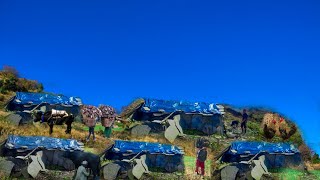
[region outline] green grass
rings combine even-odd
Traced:
[[[310,173],[316,176],[318,180],[319,178],[320,180],[320,170],[312,170],[314,171],[310,171]]]
[[[95,154],[97,154],[95,149],[93,148],[88,147],[84,147],[84,152],[89,152]]]
[[[191,169],[195,169],[196,163],[196,158],[194,157],[188,156],[184,156],[184,161],[185,167]],[[205,163],[205,169],[207,173],[211,167],[211,160],[207,160]]]
[[[94,129],[94,131],[104,131],[104,127],[101,125],[96,125]],[[89,126],[88,128],[87,126],[83,128],[83,130],[88,131],[89,130]]]
[[[296,179],[300,179],[304,174],[303,172],[297,170],[291,169],[283,169],[285,170],[281,171],[279,178],[282,180]]]
[[[113,131],[121,132],[124,131],[124,128],[120,127],[116,127],[118,128],[112,128],[112,132]]]
[[[274,169],[270,170],[270,172],[275,173],[279,180],[283,180],[300,179],[310,179],[308,178],[315,179],[320,179],[320,171],[318,170],[310,171],[311,175],[306,174],[304,171],[292,169],[286,168],[282,168],[278,169]]]
[[[206,135],[202,132],[197,130],[192,130],[187,129],[183,130],[184,132],[184,134],[186,134],[190,136],[201,136]]]
[[[94,129],[94,131],[101,132],[99,131],[104,131],[105,127],[101,125],[96,125]],[[112,128],[112,131],[115,131],[120,132],[124,130],[124,128],[120,127],[116,127],[118,128]],[[88,128],[87,126],[83,128],[83,130],[88,131],[89,130],[89,126]]]

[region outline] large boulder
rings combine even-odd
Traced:
[[[6,160],[2,158],[0,158],[0,173],[8,177],[9,177],[15,164],[11,161]]]
[[[33,118],[31,114],[26,112],[15,112],[13,113],[12,113],[7,116],[7,120],[13,124],[17,126],[21,124],[25,124],[29,122],[32,122]]]
[[[131,129],[131,134],[135,136],[145,136],[149,134],[151,130],[151,128],[147,125],[138,125],[134,127]]]

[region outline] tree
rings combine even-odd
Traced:
[[[0,71],[0,76],[1,92],[4,93],[7,91],[16,91],[16,83],[18,80],[18,72],[15,68],[8,66],[4,66],[2,71]]]
[[[312,157],[312,163],[316,164],[320,163],[320,159],[318,154],[316,152]]]
[[[10,75],[16,78],[19,78],[19,73],[15,68],[10,66],[4,65],[3,68],[2,72],[6,74]]]
[[[13,91],[32,92],[42,92],[43,90],[44,89],[42,84],[34,80],[30,80],[23,78],[19,78],[19,73],[15,68],[8,66],[3,66],[3,68],[0,72],[0,93],[5,93],[9,91]]]

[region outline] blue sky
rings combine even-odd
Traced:
[[[319,76],[320,58],[320,2],[315,0],[311,1],[171,1],[87,1],[82,0],[72,1],[26,1],[0,0],[0,65],[6,64],[16,67],[22,76],[40,81],[44,84],[46,91],[80,96],[86,104],[109,104],[119,108],[129,103],[136,97],[151,97],[155,98],[228,103],[240,106],[255,105],[269,107],[281,112],[296,121],[303,131],[308,143],[320,152],[319,118],[320,114]]]

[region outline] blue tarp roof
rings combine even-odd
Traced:
[[[44,93],[39,93],[21,92],[17,92],[15,97],[13,101],[14,104],[35,104],[35,105],[43,103],[55,104],[74,105],[80,105],[82,104],[80,99],[75,97],[69,97],[62,95],[56,95]]]
[[[23,136],[9,135],[8,139],[6,143],[6,147],[10,149],[17,149],[32,150],[36,148],[37,147],[43,147],[47,149],[51,149],[70,150],[82,150],[77,141],[72,139],[63,139],[55,138],[40,136]],[[8,146],[8,142],[9,143],[14,147]],[[27,146],[27,149],[23,148]]]
[[[178,154],[183,154],[183,152],[179,147],[171,145],[156,143],[145,142],[127,141],[116,140],[114,145],[112,151],[118,153],[128,153],[128,150],[134,154],[137,154],[144,150],[151,154],[155,153],[160,154],[167,154],[171,155]],[[116,151],[115,148],[119,149],[121,151]]]
[[[233,154],[246,154],[245,151],[249,151],[251,155],[252,154],[256,154],[262,151],[266,151],[268,153],[298,153],[299,151],[294,145],[287,143],[277,143],[257,142],[243,142],[237,141],[239,142],[233,142],[228,152],[226,153]],[[231,150],[235,150],[237,152],[235,153],[231,152]]]
[[[220,114],[220,112],[217,107],[214,103],[195,102],[181,101],[165,100],[161,100],[151,99],[145,98],[145,103],[142,107],[147,107],[151,110],[147,112],[159,112],[160,109],[162,109],[169,113],[180,110],[186,113],[195,113],[214,114]],[[144,111],[144,109],[141,110]]]

